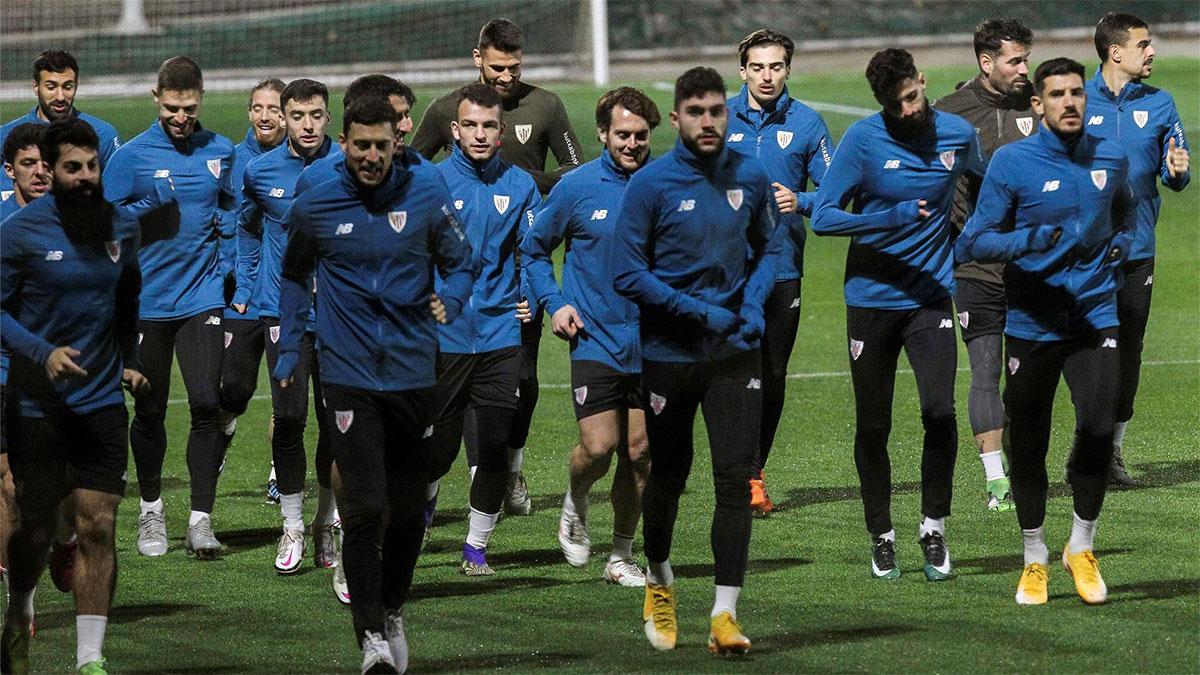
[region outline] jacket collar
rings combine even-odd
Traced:
[[[983,80],[984,76],[980,74],[970,80],[963,86],[967,87],[982,101],[992,107],[1004,109],[1028,109],[1029,105],[1029,95],[1005,95],[988,89]]]
[[[455,169],[463,175],[472,177],[485,183],[493,183],[498,179],[503,171],[503,164],[498,151],[488,160],[481,164],[469,158],[462,150],[459,144],[456,142],[452,145],[450,161]]]
[[[601,165],[603,168],[605,176],[610,177],[625,182],[632,176],[632,172],[628,172],[616,163],[609,152],[606,147],[601,153]],[[645,162],[640,168],[643,168],[651,161],[652,157],[648,155]]]
[[[1145,86],[1140,80],[1132,80],[1125,85],[1122,89],[1120,95],[1114,95],[1108,86],[1102,75],[1102,68],[1097,68],[1093,81],[1099,94],[1106,98],[1107,100],[1115,102],[1132,98]]]
[[[764,125],[778,118],[786,116],[792,102],[786,84],[780,95],[773,103],[770,109],[765,108],[761,111],[754,110],[750,105],[750,96],[747,85],[743,84],[738,94],[734,97],[733,102],[734,113],[738,115],[748,122],[758,125]]]
[[[715,168],[721,165],[725,162],[729,152],[728,146],[724,146],[718,155],[705,157],[697,155],[682,142],[682,140],[677,138],[674,149],[676,154],[683,163],[706,174],[711,174]]]
[[[286,138],[282,144],[283,151],[290,160],[301,161],[307,166],[327,156],[332,148],[332,139],[326,134],[321,145],[316,153],[310,158],[304,158],[293,152],[291,146],[290,139]]]
[[[1069,157],[1073,157],[1090,147],[1091,143],[1086,132],[1082,132],[1076,137],[1069,139],[1065,139],[1049,128],[1044,128],[1034,135],[1043,146],[1051,152]]]

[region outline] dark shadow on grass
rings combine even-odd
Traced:
[[[774,558],[772,559],[752,559],[747,563],[747,574],[761,574],[811,564],[812,560],[804,558]],[[713,576],[714,572],[712,563],[703,563],[699,564],[692,564],[672,565],[673,576],[684,578],[700,578]]]
[[[867,641],[878,638],[892,637],[919,631],[919,627],[902,625],[880,625],[841,629],[824,630],[811,632],[797,631],[790,631],[754,637],[752,654],[763,655],[809,647]]]
[[[839,487],[798,487],[790,489],[786,494],[785,500],[776,503],[776,507],[782,510],[791,507],[796,508],[819,504],[846,501],[856,501],[861,499],[861,493],[858,485]],[[893,482],[892,491],[893,495],[919,493],[921,484],[917,481]]]
[[[412,663],[413,669],[422,672],[453,672],[495,670],[503,668],[521,671],[536,669],[559,669],[576,665],[596,655],[592,654],[561,652],[539,652],[535,654],[489,654],[465,656],[457,656],[434,660],[415,659]]]
[[[190,483],[187,479],[175,476],[167,476],[165,475],[161,477],[161,488],[162,492],[169,492],[175,490],[186,490],[190,488]],[[139,485],[137,481],[131,481],[127,483],[126,494],[127,497],[137,498],[140,496]]]
[[[1136,490],[1171,486],[1184,483],[1200,481],[1200,460],[1183,460],[1181,461],[1144,462],[1131,463],[1130,470],[1138,485],[1129,489]]]
[[[170,616],[181,613],[209,609],[204,605],[189,603],[149,603],[137,605],[119,605],[112,608],[109,613],[109,623],[114,624],[132,623],[144,619]],[[43,630],[75,627],[75,613],[73,609],[44,612],[39,611],[36,616],[38,628]]]
[[[542,577],[516,577],[499,574],[488,578],[464,578],[460,581],[423,583],[419,582],[414,584],[410,593],[410,600],[417,600],[452,597],[465,597],[485,594],[498,591],[509,592],[525,589],[534,589],[549,588],[571,584],[572,582]]]
[[[953,558],[953,564],[957,575],[968,576],[987,574],[1020,573],[1024,565],[1024,560],[1019,537],[1015,537],[1012,544],[1017,553],[973,558]],[[1134,552],[1133,548],[1106,548],[1096,550],[1095,553],[1102,563],[1104,555],[1119,555]],[[1051,567],[1060,562],[1061,552],[1051,547],[1050,556]]]
[[[556,565],[564,563],[563,555],[560,549],[556,548],[529,549],[514,551],[501,551],[488,554],[488,563],[496,568],[505,567],[512,567],[523,568]]]
[[[217,531],[216,535],[224,546],[223,554],[228,555],[237,553],[245,550],[263,547],[277,543],[282,532],[277,526],[269,528],[259,528],[225,531]]]
[[[1173,579],[1151,580],[1109,586],[1109,601],[1158,600],[1200,595],[1200,578],[1186,578],[1182,579]]]

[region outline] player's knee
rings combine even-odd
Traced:
[[[628,460],[636,467],[643,467],[648,471],[649,463],[649,444],[647,435],[643,431],[642,433],[632,434],[628,439],[626,448]]]
[[[239,381],[223,380],[219,391],[220,405],[222,409],[235,415],[241,415],[246,412],[249,402],[252,398],[255,390],[253,384]]]
[[[956,432],[956,417],[953,410],[952,404],[948,410],[943,409],[935,410],[922,410],[922,423],[926,433],[940,438],[943,437],[953,436]]]
[[[1075,445],[1070,459],[1071,471],[1080,475],[1089,476],[1102,475],[1108,472],[1113,453],[1112,444],[1112,432],[1100,433],[1090,430],[1077,430],[1075,440]]]
[[[105,508],[85,511],[78,511],[75,518],[76,532],[82,545],[86,547],[105,547],[112,544],[114,535],[116,515],[115,511]]]
[[[208,428],[216,428],[220,426],[222,412],[219,400],[215,396],[210,399],[206,397],[198,400],[189,401],[189,407],[191,415],[193,429]]]
[[[891,426],[890,419],[873,418],[866,420],[860,420],[856,426],[855,437],[856,448],[865,450],[886,452],[886,447],[890,433]]]
[[[750,499],[749,480],[751,473],[748,465],[741,465],[738,469],[728,468],[721,470],[714,470],[715,501],[718,508],[747,508]]]

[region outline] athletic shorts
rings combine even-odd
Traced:
[[[604,363],[588,360],[571,360],[571,382],[573,393],[574,407],[577,420],[610,410],[629,409],[641,409],[642,405],[641,378],[639,373],[623,373]]]
[[[128,414],[125,405],[116,405],[81,414],[65,412],[42,417],[14,416],[12,446],[9,452],[10,467],[16,487],[17,506],[40,512],[52,509],[74,489],[86,489],[120,495],[125,493],[128,455]]]
[[[519,384],[521,364],[521,350],[519,346],[473,354],[440,353],[438,357],[437,385],[442,390],[437,400],[445,402],[467,402],[474,407],[496,407],[517,410],[519,401]]]
[[[956,293],[954,302],[961,331],[961,336],[964,343],[971,341],[975,337],[986,335],[999,335],[1003,333],[1005,325],[1006,303],[1003,285],[971,278],[956,279]]]

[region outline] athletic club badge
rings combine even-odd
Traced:
[[[581,406],[585,404],[587,398],[588,390],[588,386],[582,386],[574,389],[574,398],[576,403]]]
[[[224,334],[224,348],[228,349],[233,339],[233,333],[226,331]]]
[[[519,124],[514,127],[517,140],[522,144],[526,144],[530,138],[532,133],[532,124]]]
[[[1016,357],[1010,357],[1008,360],[1008,368],[1010,375],[1015,375],[1020,366],[1020,360]]]
[[[859,340],[851,339],[850,342],[850,353],[853,360],[857,360],[863,351],[864,346],[864,342]]]
[[[207,168],[214,177],[219,180],[221,175],[221,159],[209,159],[207,162]]]
[[[1098,190],[1102,190],[1105,188],[1107,181],[1107,171],[1103,169],[1093,170],[1090,173],[1092,181]]]
[[[939,159],[943,165],[948,170],[953,170],[955,163],[955,150],[948,150],[940,153]]]
[[[353,422],[354,416],[354,410],[347,410],[345,411],[335,411],[335,419],[336,425],[339,431],[344,434],[347,433]]]
[[[1139,128],[1144,128],[1148,120],[1148,111],[1142,110],[1135,110],[1132,114],[1133,119]]]
[[[1022,117],[1016,119],[1017,129],[1025,136],[1029,136],[1033,129],[1033,117]]]
[[[968,328],[969,322],[969,312],[965,311],[957,314],[959,320],[960,326],[964,329]]]
[[[733,189],[726,191],[727,200],[732,209],[736,211],[739,209],[743,202],[743,189]]]
[[[119,261],[121,253],[120,241],[107,241],[105,245],[108,255],[113,263],[117,263]]]
[[[651,392],[649,399],[651,408],[655,415],[661,414],[667,402],[666,398]]]
[[[779,130],[777,133],[777,143],[781,149],[786,149],[794,137],[794,132]]]
[[[462,209],[464,205],[464,201],[460,199],[454,201],[454,205],[455,209],[460,210]]]
[[[388,213],[388,221],[394,231],[398,234],[402,232],[406,224],[407,212],[405,211],[394,211]]]
[[[269,337],[273,345],[274,344],[278,343],[280,335],[280,326],[270,326],[269,329]]]
[[[494,205],[498,212],[498,213],[503,214],[505,213],[510,203],[510,197],[506,195],[494,195],[493,198]]]

